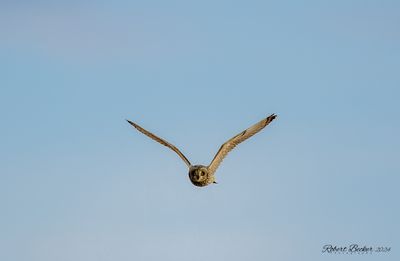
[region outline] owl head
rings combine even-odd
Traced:
[[[189,170],[189,177],[193,184],[197,186],[204,186],[208,184],[208,172],[207,167],[200,165],[195,165],[197,166],[192,166]]]

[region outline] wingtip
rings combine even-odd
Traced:
[[[136,128],[137,128],[137,125],[133,122],[131,121],[126,119],[127,122],[132,126]]]

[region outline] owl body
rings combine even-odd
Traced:
[[[209,172],[207,166],[201,165],[195,165],[189,167],[189,177],[193,185],[201,187],[206,186],[212,183],[216,183],[215,180],[215,176]]]

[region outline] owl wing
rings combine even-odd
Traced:
[[[139,131],[152,139],[169,148],[178,154],[180,157],[186,164],[189,168],[191,165],[191,164],[189,161],[179,149],[173,145],[161,138],[155,135],[136,124],[128,120],[127,120],[131,125]]]
[[[209,173],[213,174],[226,156],[227,154],[239,144],[252,136],[257,133],[265,127],[277,117],[274,113],[266,118],[257,123],[235,136],[226,142],[221,146],[219,150],[214,157],[212,161],[208,167]]]

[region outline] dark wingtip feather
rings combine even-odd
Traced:
[[[126,119],[126,120],[128,123],[136,128],[136,124],[131,121]]]

